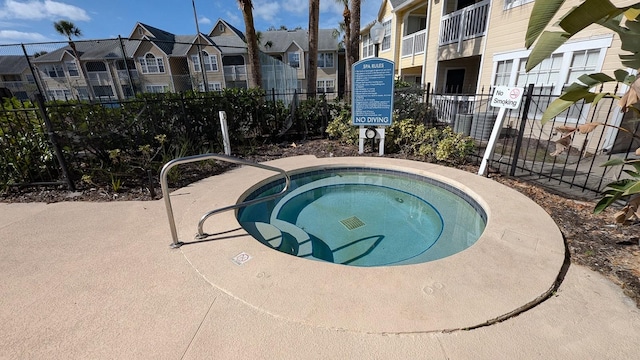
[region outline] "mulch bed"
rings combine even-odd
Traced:
[[[569,198],[554,191],[535,184],[493,173],[489,177],[526,195],[546,210],[559,226],[565,238],[572,263],[583,265],[606,276],[621,287],[626,294],[635,301],[640,309],[640,248],[639,244],[640,224],[625,226],[615,225],[612,218],[613,208],[598,215],[592,214],[595,202]],[[72,193],[62,189],[27,189],[0,194],[0,202],[40,202],[83,201],[153,200],[162,197],[159,187],[155,189],[156,195],[153,199],[148,189],[136,188],[127,188],[125,184],[118,193],[97,187],[88,187]],[[239,152],[245,154],[244,158],[259,162],[290,156],[305,155],[314,155],[318,157],[340,156],[358,156],[356,147],[343,145],[335,141],[320,139],[294,143],[287,142],[277,145],[270,145]],[[204,165],[195,166],[181,166],[180,182],[172,184],[172,188],[178,188],[203,178],[224,172],[233,166],[228,164],[209,163]],[[465,165],[464,170],[475,172],[478,168]],[[365,156],[378,156],[370,148]],[[395,154],[387,157],[406,157]]]

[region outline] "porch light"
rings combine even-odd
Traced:
[[[382,42],[384,38],[385,32],[384,26],[380,23],[380,22],[376,21],[375,22],[371,27],[369,31],[370,33],[370,37],[373,42],[375,46],[375,57],[378,57],[379,49],[379,47]]]

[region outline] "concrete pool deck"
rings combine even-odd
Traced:
[[[537,205],[531,207],[519,193],[472,174],[422,163],[417,171],[449,178],[473,192],[489,205],[488,237],[462,253],[431,263],[389,268],[354,268],[299,259],[271,250],[237,230],[238,225],[232,212],[216,215],[204,224],[207,232],[226,232],[209,241],[188,244],[179,249],[169,249],[171,239],[163,202],[60,203],[52,204],[0,204],[0,268],[2,272],[0,307],[0,358],[17,359],[132,358],[155,359],[419,359],[631,358],[636,357],[640,336],[640,312],[620,288],[599,274],[577,265],[570,265],[558,289],[551,288],[561,269],[564,256],[557,230]],[[234,203],[240,193],[271,173],[243,167],[175,191],[172,196],[180,240],[191,243],[198,220],[204,211]],[[318,159],[298,156],[269,163],[286,168],[305,167],[322,163],[345,163],[347,159]],[[528,304],[538,305],[494,324],[463,331]],[[405,167],[401,161],[379,158],[353,158],[363,164]],[[244,251],[252,258],[241,266],[230,259]],[[506,206],[521,201],[525,209],[514,210]],[[537,298],[553,290],[546,301]],[[520,217],[526,222],[514,226]]]

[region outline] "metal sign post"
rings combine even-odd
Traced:
[[[498,107],[499,111],[488,143],[479,169],[478,174],[482,176],[486,174],[486,170],[489,159],[492,158],[496,143],[502,129],[506,109],[517,109],[520,105],[523,94],[523,88],[514,87],[498,86],[495,89],[490,105],[493,107]]]
[[[364,153],[364,139],[379,139],[379,156],[384,155],[384,139],[385,131],[384,127],[392,124],[394,80],[395,64],[391,60],[376,58],[371,58],[356,62],[352,67],[352,82],[353,86],[352,99],[353,108],[352,113],[352,125],[359,126],[359,154]]]

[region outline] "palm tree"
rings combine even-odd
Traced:
[[[319,10],[320,0],[309,0],[309,66],[308,71],[307,94],[308,96],[315,97],[317,86],[317,71],[318,49],[319,16]]]
[[[360,31],[361,4],[361,0],[351,0],[351,27],[350,42],[351,50],[350,54],[351,64],[353,64],[359,60]]]
[[[74,54],[76,65],[81,71],[85,82],[87,86],[87,89],[90,100],[94,98],[93,90],[88,80],[88,77],[85,70],[82,66],[80,62],[80,57],[76,45],[72,39],[72,36],[77,37],[82,36],[81,30],[75,26],[71,21],[61,20],[53,24],[55,29],[59,34],[67,37],[70,46]]]
[[[344,5],[343,16],[343,21],[340,25],[340,30],[344,31],[343,45],[345,50],[345,79],[344,88],[345,98],[347,102],[350,102],[350,98],[349,94],[351,89],[351,67],[353,63],[350,55],[352,51],[351,44],[351,12],[349,8],[349,0],[335,0],[336,2]]]
[[[251,75],[249,79],[249,87],[261,87],[262,83],[261,79],[261,69],[259,55],[258,39],[254,25],[252,9],[254,8],[251,0],[238,0],[242,12],[245,25],[245,32]]]

